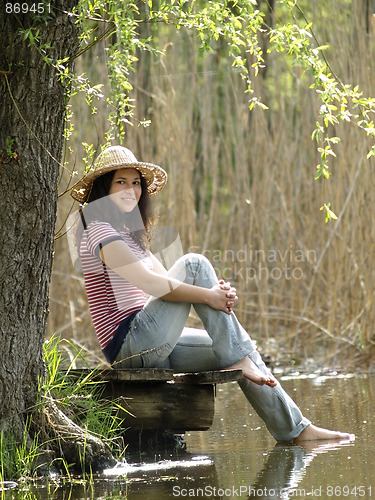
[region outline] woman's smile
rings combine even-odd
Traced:
[[[142,193],[141,180],[140,174],[136,169],[130,168],[124,168],[116,171],[113,178],[109,192],[112,200],[119,209],[123,212],[129,212],[133,210],[138,203]]]

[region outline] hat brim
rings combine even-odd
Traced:
[[[153,195],[157,193],[163,188],[167,181],[167,172],[159,166],[154,164],[143,162],[135,162],[133,163],[108,164],[104,167],[93,170],[89,172],[76,183],[73,186],[70,191],[71,196],[77,201],[81,203],[85,202],[91,190],[93,182],[98,178],[108,172],[124,168],[133,168],[139,171],[146,182],[147,186],[147,190],[150,195]]]

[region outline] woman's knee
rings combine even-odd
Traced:
[[[182,281],[189,283],[195,283],[198,276],[204,276],[208,278],[210,282],[215,283],[217,279],[215,271],[208,259],[204,255],[196,253],[188,253],[179,259],[169,271],[170,275]]]
[[[205,266],[211,266],[211,264],[207,258],[203,255],[198,253],[187,253],[178,259],[170,270],[185,268],[186,269],[202,265]]]
[[[185,262],[189,263],[202,265],[205,266],[212,267],[212,265],[208,259],[202,254],[196,253],[192,253],[192,252],[185,255]]]

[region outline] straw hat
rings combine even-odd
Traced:
[[[104,174],[111,171],[123,168],[133,168],[137,170],[141,173],[147,184],[147,189],[150,195],[155,194],[163,188],[167,180],[167,173],[159,166],[150,163],[142,162],[138,162],[133,153],[127,148],[120,146],[112,146],[107,148],[98,156],[92,169],[80,180],[71,188],[71,195],[75,200],[84,203],[92,187],[94,180]]]

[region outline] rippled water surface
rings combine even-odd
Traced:
[[[35,492],[35,497],[26,496],[20,489],[6,492],[3,498],[43,498],[76,500],[81,499],[150,499],[161,500],[177,498],[213,498],[217,499],[254,498],[347,498],[354,499],[375,497],[375,476],[374,455],[375,435],[374,420],[375,376],[332,375],[328,376],[284,377],[280,380],[287,391],[297,402],[306,416],[318,425],[351,432],[357,434],[355,442],[341,443],[308,444],[304,447],[276,445],[259,418],[252,410],[236,384],[218,385],[216,403],[216,414],[213,427],[210,431],[185,434],[187,453],[161,461],[159,456],[149,459],[147,464],[134,463],[115,471],[91,484],[77,484],[73,486],[39,489]]]

